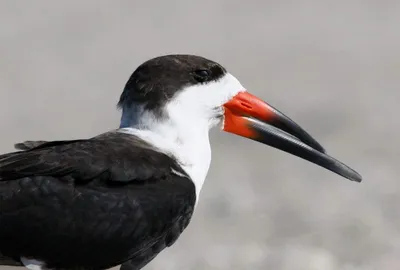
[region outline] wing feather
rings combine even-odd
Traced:
[[[128,134],[111,132],[86,140],[63,141],[30,143],[17,146],[21,151],[0,155],[0,254],[12,258],[28,257],[43,261],[51,268],[62,269],[105,269],[129,260],[132,268],[147,264],[161,250],[173,243],[187,225],[191,217],[195,202],[195,187],[188,178],[172,173],[177,170],[181,175],[186,175],[177,162],[165,154],[156,151],[145,142]]]

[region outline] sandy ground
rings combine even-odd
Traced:
[[[176,244],[155,259],[145,270],[195,270],[206,269],[225,270],[248,269],[319,270],[400,269],[400,182],[398,178],[400,147],[400,126],[397,106],[400,100],[400,2],[394,0],[266,1],[212,0],[194,1],[62,1],[8,1],[0,2],[0,152],[11,151],[14,143],[28,139],[61,139],[84,138],[117,127],[120,115],[114,106],[129,75],[141,62],[157,55],[169,53],[192,53],[202,55],[222,63],[250,90],[290,116],[317,138],[331,154],[355,168],[365,177],[362,184],[349,182],[321,168],[268,147],[216,130],[212,131],[213,161],[197,210],[191,224]]]

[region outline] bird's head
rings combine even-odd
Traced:
[[[133,127],[143,130],[152,130],[164,134],[171,133],[176,140],[200,134],[205,135],[211,127],[221,123],[222,130],[257,141],[295,155],[326,168],[350,180],[361,181],[361,177],[358,173],[326,154],[322,146],[297,124],[282,113],[264,101],[248,92],[242,84],[220,64],[202,57],[191,55],[166,55],[149,60],[138,67],[131,76],[126,84],[118,104],[123,110],[121,122],[121,128]]]

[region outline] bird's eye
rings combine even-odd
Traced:
[[[209,70],[205,69],[201,69],[194,71],[194,73],[193,74],[195,79],[200,82],[204,82],[208,80],[211,74],[211,72]]]

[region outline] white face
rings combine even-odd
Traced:
[[[191,125],[195,126],[207,123],[209,129],[222,120],[223,112],[223,104],[224,104],[240,92],[246,91],[238,79],[229,73],[226,73],[221,79],[209,83],[196,85],[188,87],[182,90],[166,105],[165,109],[170,120],[180,126],[181,124],[186,126],[186,128],[190,128]]]

